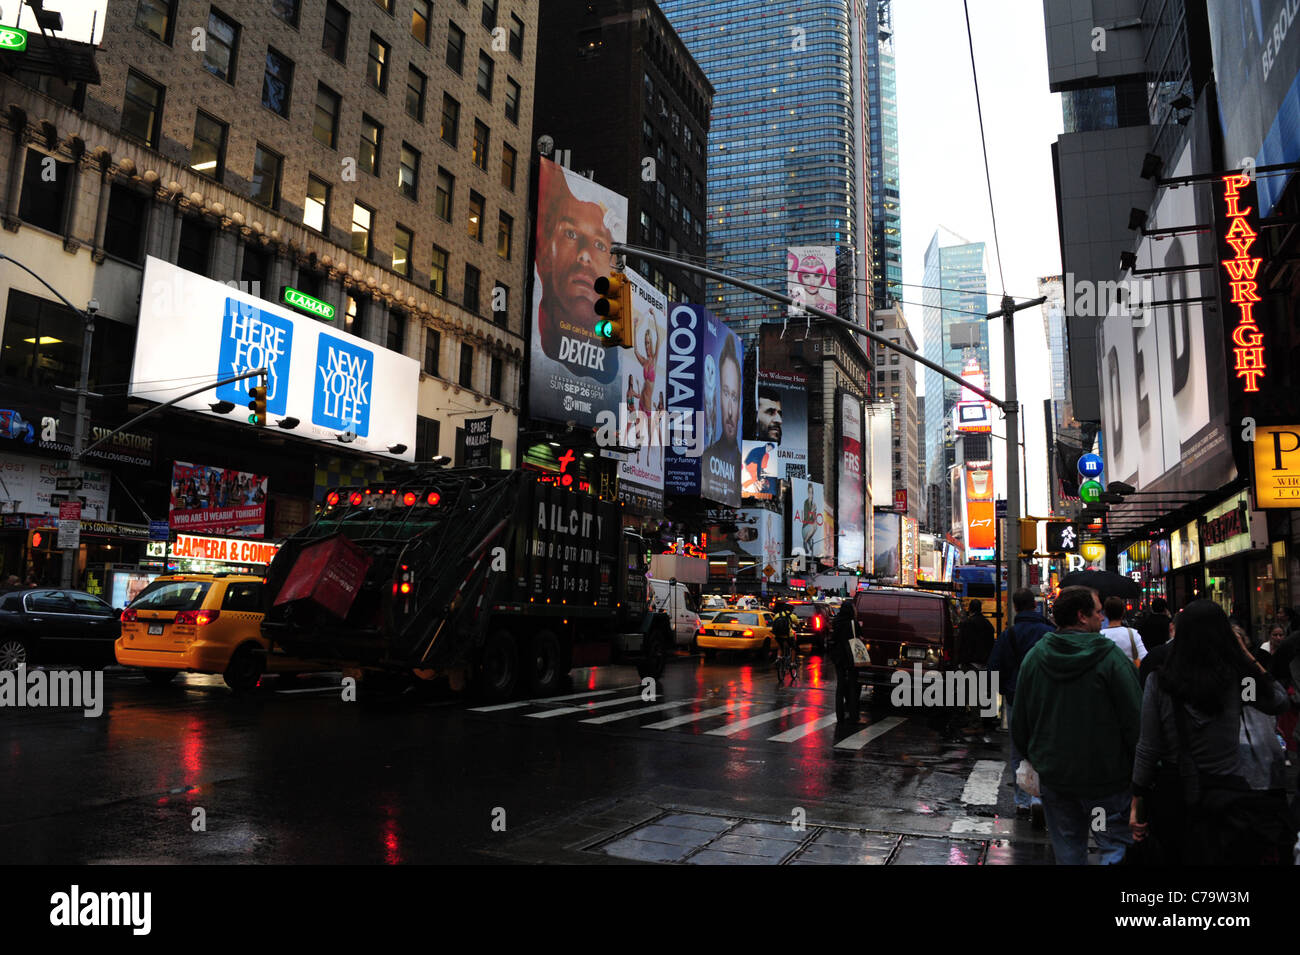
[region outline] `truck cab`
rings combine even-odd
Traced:
[[[686,584],[674,579],[662,580],[651,578],[648,582],[650,593],[651,610],[666,613],[671,622],[675,637],[675,642],[678,647],[689,646],[699,631],[700,623],[698,599]]]

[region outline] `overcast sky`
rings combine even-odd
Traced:
[[[943,225],[970,241],[986,241],[989,255],[989,310],[997,309],[1002,292],[983,162],[962,0],[894,0],[892,5],[897,76],[904,278],[904,312],[918,342],[922,341],[921,309],[924,253],[937,226]],[[1018,299],[1037,297],[1037,278],[1061,272],[1050,147],[1063,128],[1059,96],[1048,91],[1042,3],[1037,0],[974,0],[969,8],[1006,291]],[[1042,400],[1050,396],[1049,364],[1040,308],[1020,312],[1016,324],[1017,395],[1024,408],[1029,487],[1028,510],[1037,516],[1047,513],[1047,492]],[[993,395],[1005,394],[1001,322],[992,322],[990,353]],[[1005,444],[994,440],[997,496],[1005,495]]]
[[[96,41],[102,36],[107,0],[45,0],[44,9],[61,13],[65,26],[58,36],[83,42],[89,41],[93,22]],[[18,25],[32,33],[38,30],[34,15],[29,7],[17,0],[0,0],[0,25]]]

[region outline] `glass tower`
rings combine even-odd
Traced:
[[[838,249],[837,313],[866,325],[867,283],[854,278],[871,275],[871,215],[867,113],[865,97],[867,62],[867,0],[811,0],[792,13],[789,8],[756,0],[663,0],[658,4],[716,89],[708,145],[708,256],[714,267],[782,292],[786,291],[786,250],[792,246],[830,246]],[[786,308],[714,282],[706,288],[706,304],[744,338],[754,335],[760,322],[784,320]]]
[[[890,299],[902,300],[902,263],[896,84],[890,0],[873,0],[868,5],[867,37],[875,36],[875,41],[867,44],[868,74],[868,94],[871,152],[870,156],[874,266],[872,295],[874,309],[890,308]]]

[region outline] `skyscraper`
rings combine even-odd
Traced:
[[[924,260],[923,319],[924,355],[960,376],[968,358],[974,358],[986,376],[989,372],[989,337],[984,315],[988,312],[986,289],[987,259],[984,242],[970,242],[940,226],[928,246]],[[927,484],[939,486],[938,513],[929,514],[930,527],[945,530],[952,515],[948,468],[955,464],[951,420],[953,407],[958,398],[961,387],[928,368],[925,375],[925,392]]]
[[[867,44],[868,76],[867,80],[870,138],[870,161],[874,271],[872,279],[873,308],[890,308],[890,299],[902,300],[902,257],[896,85],[890,0],[875,0],[868,4]]]

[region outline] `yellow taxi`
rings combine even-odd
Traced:
[[[171,682],[178,672],[220,673],[229,687],[238,693],[254,690],[267,667],[273,672],[301,672],[319,668],[282,657],[268,657],[269,643],[261,634],[265,580],[257,575],[219,574],[178,574],[156,577],[122,613],[121,634],[115,645],[116,661],[123,666],[143,668],[146,677],[157,686]]]
[[[764,610],[744,610],[735,609],[719,612],[709,621],[702,624],[702,631],[696,639],[706,658],[712,658],[717,650],[725,650],[755,652],[762,658],[770,657],[776,650],[777,642],[770,625],[774,614]]]

